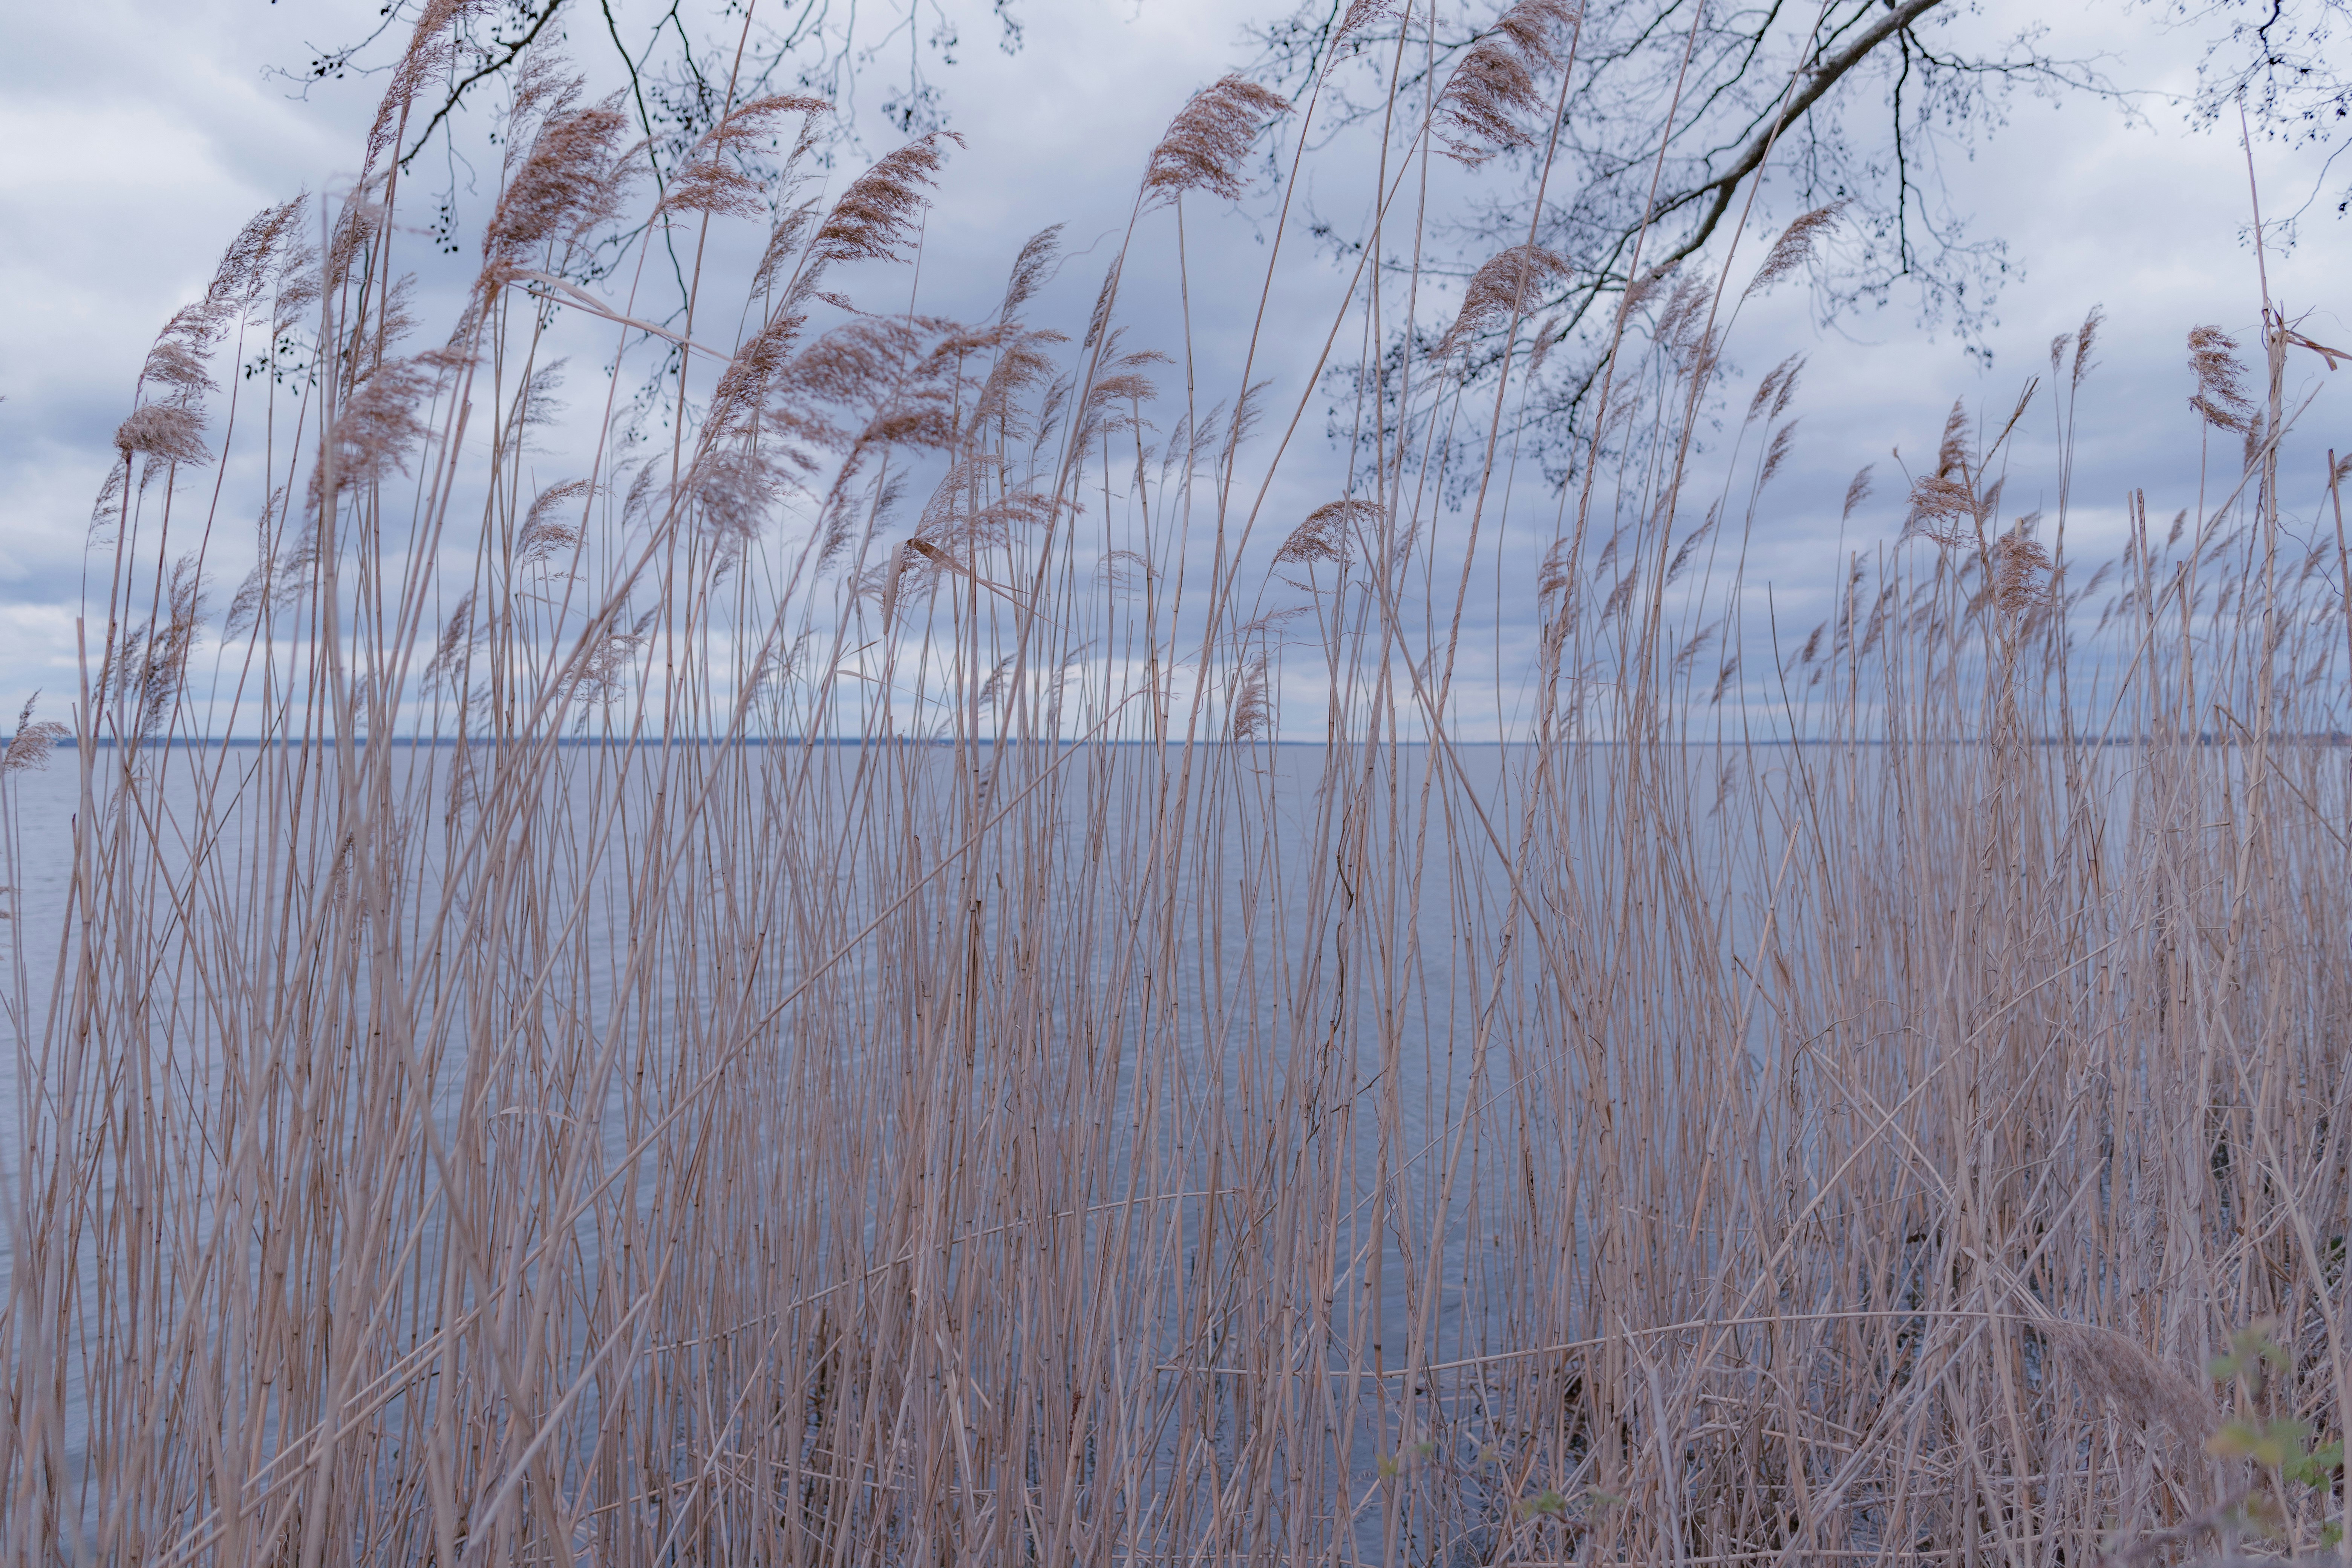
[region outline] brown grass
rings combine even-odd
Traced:
[[[1225,1563],[2065,1564],[2325,1553],[2342,1521],[2351,1112],[2344,590],[2282,524],[2279,375],[2260,407],[2217,333],[2192,339],[2200,414],[2257,440],[2168,542],[2146,521],[2104,566],[2000,503],[2010,423],[1958,410],[1911,499],[1920,540],[1852,562],[1820,627],[1774,626],[1738,565],[1789,441],[1793,363],[1751,397],[1753,448],[1700,524],[1667,471],[1722,387],[1704,286],[1678,284],[1661,331],[1624,334],[1596,459],[1557,532],[1491,521],[1467,548],[1431,482],[1461,388],[1439,364],[1363,392],[1378,457],[1355,492],[1247,543],[1276,444],[1247,434],[1248,374],[1157,414],[1151,352],[1121,347],[1117,261],[1081,348],[1022,321],[1050,266],[1050,233],[1023,250],[989,325],[887,313],[808,329],[823,296],[907,255],[943,148],[925,140],[774,228],[724,365],[688,353],[674,453],[603,449],[560,478],[522,440],[561,333],[646,334],[525,293],[631,200],[606,112],[566,87],[530,110],[468,309],[445,349],[400,347],[391,181],[320,216],[326,271],[279,216],[239,239],[224,297],[167,331],[129,423],[93,561],[68,844],[7,847],[68,873],[63,930],[11,925],[18,1173],[8,1193],[0,1543],[23,1564]],[[1428,138],[1509,146],[1571,15],[1527,3],[1384,153],[1407,168]],[[1465,745],[1454,662],[1476,551],[1512,552],[1496,613],[1536,618],[1518,746]],[[186,499],[212,415],[275,476],[226,641],[199,643],[215,513]],[[1228,191],[1275,106],[1223,82],[1185,108],[1138,195]],[[315,382],[215,388],[208,355],[315,310]],[[1376,344],[1443,309],[1360,275],[1329,302],[1334,327]],[[723,134],[657,217],[691,234],[744,207]],[[6,816],[58,733],[26,711],[0,764]],[[1515,337],[1542,269],[1532,252],[1477,287]],[[727,320],[698,250],[688,323]],[[1816,213],[1767,262],[1793,270]]]

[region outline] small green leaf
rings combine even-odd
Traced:
[[[2308,1485],[2318,1486],[2326,1484],[2327,1479],[2343,1467],[2344,1443],[2340,1441],[2315,1451],[2291,1453],[2288,1462],[2284,1468],[2288,1479]]]
[[[2217,1458],[2248,1458],[2260,1439],[2258,1431],[2251,1423],[2237,1421],[2226,1424],[2209,1439],[2206,1446],[2209,1453]]]
[[[2284,1369],[2291,1364],[2291,1352],[2273,1336],[2269,1323],[2259,1323],[2234,1332],[2229,1352],[2208,1363],[2210,1375],[2217,1381],[2256,1375],[2264,1363]]]
[[[2245,1421],[2229,1422],[2208,1443],[2208,1451],[2220,1458],[2243,1458],[2301,1480],[2304,1468],[2318,1459],[2305,1448],[2311,1431],[2305,1424],[2290,1420],[2279,1420],[2259,1425]]]

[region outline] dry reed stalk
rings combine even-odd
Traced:
[[[1051,231],[1022,250],[991,325],[901,312],[817,321],[831,295],[908,256],[942,149],[919,142],[768,237],[732,353],[685,356],[704,417],[673,460],[603,449],[570,479],[525,472],[558,330],[508,283],[554,282],[625,205],[614,120],[542,71],[452,346],[404,349],[391,181],[353,193],[305,252],[294,208],[264,214],[150,358],[110,489],[74,741],[63,929],[8,928],[18,1159],[6,1194],[2,1540],[13,1563],[745,1562],[2046,1563],[2198,1552],[2256,1514],[2303,1555],[2341,1522],[2346,1350],[2347,904],[2341,587],[2286,551],[2277,528],[2281,329],[2259,409],[2216,338],[2192,339],[2201,416],[2252,440],[2239,484],[2158,552],[2141,506],[2097,631],[2081,629],[2103,582],[1999,509],[1997,431],[1957,412],[1911,500],[1918,542],[1846,564],[1832,614],[1743,686],[1745,542],[1788,451],[1799,363],[1754,389],[1756,446],[1695,526],[1681,458],[1720,373],[1719,277],[1654,291],[1607,370],[1608,432],[1540,568],[1496,595],[1544,617],[1532,743],[1481,753],[1450,716],[1468,563],[1444,617],[1445,489],[1511,490],[1498,394],[1475,474],[1407,476],[1451,449],[1461,384],[1421,360],[1361,383],[1380,459],[1369,484],[1252,556],[1244,509],[1246,397],[1185,416],[1155,475],[1146,446],[1155,353],[1126,346],[1115,269],[1080,347],[1022,320],[1051,266]],[[231,325],[317,311],[319,378],[219,438],[266,441],[274,493],[203,700],[203,564],[216,511],[173,516]],[[1394,104],[1399,148],[1454,135],[1507,144],[1570,16],[1522,4],[1458,85]],[[1222,83],[1187,107],[1138,196],[1229,191],[1270,104]],[[810,102],[739,105],[665,205],[708,226],[747,210],[730,140]],[[10,883],[37,852],[12,824],[59,731],[26,712],[0,763]],[[1481,276],[1458,319],[1517,336],[1543,258],[1528,249]],[[1439,330],[1371,268],[1348,282],[1330,331]],[[1289,713],[1320,666],[1323,746],[1275,749]],[[1763,273],[1798,267],[1820,213],[1783,235]],[[1416,226],[1384,161],[1378,222]],[[436,58],[436,6],[394,98]]]

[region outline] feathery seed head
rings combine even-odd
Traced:
[[[1793,356],[1781,379],[1772,403],[1770,417],[1777,420],[1784,415],[1791,403],[1806,361],[1805,356]]]
[[[402,131],[417,93],[457,59],[458,24],[485,7],[482,0],[426,0],[414,28],[407,47],[393,68],[390,81],[368,135],[362,169],[371,172]]]
[[[1776,242],[1742,297],[1769,289],[1774,284],[1811,261],[1817,237],[1835,221],[1848,203],[1843,198],[1805,213],[1793,221]]]
[[[978,393],[968,425],[971,437],[994,426],[1009,437],[1030,434],[1016,400],[1023,392],[1045,380],[1053,372],[1053,361],[1042,351],[1045,345],[1067,342],[1066,337],[1056,331],[1018,333],[1003,344]]]
[[[2249,435],[2256,421],[2254,409],[2243,388],[2244,371],[2235,356],[2239,344],[2216,326],[2201,325],[2189,332],[2189,364],[2199,387],[2188,402],[2210,426]]]
[[[363,188],[345,198],[331,228],[321,285],[331,290],[342,289],[358,259],[372,250],[373,241],[387,218],[386,208],[366,197]]]
[[[1631,603],[1641,574],[1638,563],[1625,572],[1605,600],[1600,621],[1604,626],[1625,610]]]
[[[747,445],[703,450],[680,479],[677,499],[681,509],[723,552],[734,553],[762,531],[787,478],[776,458]]]
[[[1343,563],[1348,557],[1350,541],[1356,531],[1375,529],[1383,514],[1380,504],[1367,498],[1347,498],[1318,507],[1296,528],[1273,557],[1277,563]]]
[[[1700,331],[1704,329],[1711,290],[1704,280],[1692,276],[1678,279],[1658,313],[1654,332],[1657,341],[1675,353],[1686,353]]]
[[[699,212],[710,216],[752,217],[763,209],[765,192],[762,182],[735,168],[718,156],[709,156],[685,166],[673,174],[656,209],[657,213]]]
[[[1518,0],[1465,53],[1440,94],[1436,108],[1437,135],[1450,156],[1467,167],[1475,167],[1500,153],[1533,144],[1535,138],[1518,118],[1545,107],[1537,85],[1541,73],[1559,69],[1565,62],[1556,35],[1577,26],[1581,11],[1567,0]]]
[[[1994,542],[1992,552],[1991,571],[1994,602],[2002,612],[2016,616],[2042,605],[2048,597],[2052,560],[2046,548],[2027,532],[2023,519],[2018,525]]]
[[[2072,374],[2072,385],[2078,390],[2094,363],[2091,356],[2098,331],[2104,321],[2104,308],[2095,306],[2087,313],[2083,324],[2074,336],[2074,355]]]
[[[1053,269],[1063,225],[1056,223],[1040,231],[1024,243],[1015,260],[1000,309],[1000,321],[1009,322],[1016,318],[1026,302],[1033,298]]]
[[[1546,282],[1568,277],[1572,269],[1562,257],[1538,247],[1522,244],[1506,248],[1478,268],[1465,289],[1462,310],[1441,342],[1440,353],[1450,353],[1491,327],[1524,318],[1535,306]]]
[[[1174,199],[1189,189],[1206,189],[1226,200],[1238,200],[1243,193],[1240,167],[1266,122],[1290,110],[1286,99],[1236,74],[1231,74],[1196,93],[1178,113],[1150,156],[1142,186],[1152,199]]]
[[[1714,637],[1721,624],[1719,620],[1696,631],[1676,654],[1673,662],[1673,669],[1677,678],[1685,676],[1696,657]]]
[[[436,387],[439,376],[412,358],[384,362],[363,379],[338,410],[333,425],[335,485],[338,491],[379,482],[395,472],[405,474],[408,452],[429,434],[417,407]],[[310,486],[310,504],[314,515],[320,506],[323,471],[314,468]]]
[[[1274,384],[1270,377],[1258,381],[1244,388],[1237,399],[1220,449],[1219,460],[1222,465],[1231,466],[1239,448],[1251,436],[1263,413],[1263,394]]]
[[[620,142],[628,124],[617,94],[582,109],[553,109],[541,120],[520,166],[515,170],[485,232],[485,289],[499,286],[528,252],[550,244],[578,243],[596,226],[617,216],[636,172]]]
[[[1982,510],[1971,487],[1963,481],[1937,475],[1923,475],[1914,483],[1904,533],[1922,533],[1941,546],[1953,549],[1971,541],[1973,532],[1962,531],[1961,523],[1976,524]]]
[[[2212,1433],[2217,1424],[2210,1402],[2189,1377],[2165,1363],[2135,1340],[2113,1331],[2084,1324],[2052,1323],[2046,1336],[2063,1351],[2077,1378],[2091,1394],[2146,1425],[2164,1425],[2183,1436],[2201,1437]]]
[[[1719,521],[1720,502],[1713,506],[1702,524],[1688,534],[1678,547],[1668,566],[1665,581],[1671,586],[1686,568],[1698,549],[1712,533]]]
[[[1118,265],[1115,260],[1112,267],[1107,270],[1090,314],[1088,326],[1082,342],[1082,348],[1091,350],[1108,328],[1115,305],[1119,270]]]
[[[65,725],[51,721],[35,721],[33,716],[39,694],[37,690],[24,704],[10,740],[4,750],[0,750],[0,774],[45,766],[57,743],[70,735]]]
[[[1233,695],[1229,722],[1229,740],[1237,742],[1249,741],[1266,731],[1273,716],[1268,693],[1267,656],[1261,652],[1241,675]]]
[[[584,634],[564,672],[568,698],[588,704],[607,704],[623,693],[640,650],[645,647],[655,611],[649,610],[626,630],[609,623]]]
[[[1539,601],[1548,600],[1557,595],[1565,598],[1574,587],[1576,576],[1575,563],[1570,550],[1571,541],[1563,539],[1555,542],[1548,551],[1538,574],[1538,595]]]
[[[756,296],[769,293],[780,279],[787,275],[787,269],[816,216],[817,206],[814,200],[803,203],[782,215],[772,228],[770,238],[760,264],[753,274],[750,291]]]
[[[1331,47],[1335,51],[1359,31],[1393,14],[1396,8],[1396,0],[1351,0],[1331,37]]]
[[[262,299],[289,253],[301,249],[298,222],[304,199],[299,197],[276,206],[265,208],[249,220],[225,253],[206,293],[205,305],[225,317],[248,315]]]
[[[1947,419],[1939,442],[1937,475],[1940,478],[1964,477],[1969,467],[1967,435],[1968,420],[1963,400],[1956,399]]]
[[[1841,521],[1850,519],[1855,509],[1871,495],[1874,465],[1864,465],[1853,477],[1845,493]]]
[[[813,243],[808,275],[836,263],[864,260],[898,261],[905,259],[904,247],[910,241],[914,216],[924,203],[944,163],[943,141],[964,146],[964,139],[952,130],[929,132],[885,156],[848,185],[819,229]]]
[[[470,589],[461,595],[446,621],[419,679],[419,689],[428,694],[443,688],[459,668],[470,641],[475,595]]]
[[[576,508],[585,508],[596,489],[589,480],[576,479],[560,482],[539,493],[515,538],[514,558],[517,567],[538,564],[576,546],[582,536],[578,522],[567,515]]]
[[[138,452],[167,464],[197,465],[210,460],[210,454],[200,439],[205,420],[196,407],[176,402],[145,405],[136,409],[119,426],[113,441],[126,459]]]
[[[695,143],[686,163],[671,178],[656,211],[698,211],[710,216],[753,216],[766,209],[765,184],[729,161],[773,132],[775,121],[793,113],[813,118],[832,109],[826,100],[803,95],[781,94],[757,98],[726,114]],[[795,157],[807,145],[807,132],[795,147]]]
[[[1778,429],[1771,443],[1759,477],[1759,488],[1769,483],[1785,462],[1791,449],[1796,421],[1790,421]]]
[[[135,668],[136,734],[142,742],[161,732],[177,702],[184,685],[187,661],[202,622],[203,582],[193,555],[175,561],[166,580],[162,624],[153,627],[143,642],[143,658],[126,669]]]
[[[1766,374],[1759,383],[1746,416],[1746,421],[1751,423],[1769,411],[1776,419],[1791,395],[1796,379],[1803,365],[1805,355],[1792,354]]]
[[[791,345],[806,321],[805,315],[779,311],[738,349],[717,382],[706,417],[707,426],[716,430],[737,431],[746,427],[764,406],[769,394],[789,367]]]
[[[774,133],[776,121],[794,115],[813,118],[831,111],[833,105],[826,100],[808,95],[785,93],[766,95],[748,100],[727,113],[698,140],[692,152],[699,156],[741,147]]]
[[[1561,313],[1554,312],[1544,320],[1536,329],[1531,339],[1528,373],[1531,378],[1538,374],[1545,361],[1564,336],[1560,327]]]
[[[1676,269],[1677,264],[1669,264],[1664,267],[1651,268],[1629,283],[1621,302],[1621,311],[1629,318],[1642,308],[1654,292]]]

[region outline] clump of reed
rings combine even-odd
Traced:
[[[2031,418],[2067,437],[2096,323],[2053,344],[2047,384],[1987,421],[1957,407],[1899,545],[1845,563],[1817,629],[1773,628],[1741,563],[1790,450],[1794,362],[1755,389],[1720,498],[1695,520],[1695,434],[1721,385],[1733,273],[1647,277],[1623,298],[1584,461],[1549,519],[1512,519],[1508,411],[1550,341],[1527,321],[1552,262],[1529,243],[1479,273],[1454,324],[1370,267],[1333,283],[1332,331],[1408,347],[1364,378],[1360,479],[1300,520],[1265,501],[1312,387],[1203,386],[1193,341],[1141,347],[1123,268],[1183,206],[1233,193],[1277,102],[1238,80],[1206,89],[1143,164],[1133,224],[1083,327],[1031,324],[1055,237],[1019,247],[1000,306],[976,323],[856,303],[847,291],[911,257],[947,141],[890,153],[824,207],[759,184],[740,154],[780,126],[804,155],[823,106],[785,97],[736,104],[659,201],[631,186],[625,120],[548,61],[523,80],[479,276],[442,342],[417,349],[401,265],[396,133],[450,17],[430,9],[349,193],[263,214],[151,354],[99,512],[72,750],[27,710],[0,790],[69,769],[76,803],[68,861],[63,930],[12,931],[16,1029],[0,1538],[20,1563],[1226,1562],[2045,1563],[2332,1551],[2344,1517],[2347,1068],[2344,542],[2293,530],[2284,321],[2266,326],[2260,387],[2217,331],[2192,340],[2210,492],[2094,567],[2000,500],[2014,432]],[[1368,256],[1410,251],[1402,178],[1430,142],[1471,163],[1528,134],[1571,13],[1529,0],[1421,107],[1398,99]],[[645,353],[672,356],[665,439],[593,447],[560,480],[535,468],[564,342],[609,355],[616,403]],[[1471,746],[1456,674],[1469,595],[1503,552],[1496,607],[1535,625],[1514,746]],[[584,247],[632,214],[662,224],[692,275],[674,310],[579,287]],[[194,476],[236,439],[274,477],[221,629],[205,591],[232,525]],[[758,268],[724,307],[705,237],[773,210]],[[214,384],[215,354],[297,342],[308,374]],[[1767,252],[1768,285],[1831,214]],[[1471,337],[1500,383],[1464,385]]]

